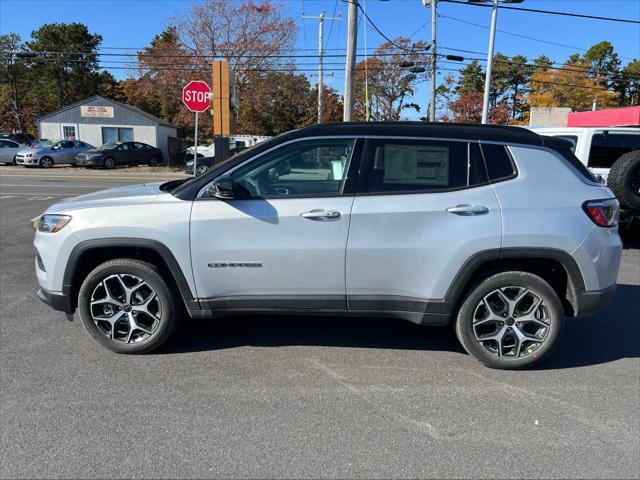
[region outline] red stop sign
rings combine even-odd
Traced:
[[[196,112],[205,112],[210,106],[211,88],[203,81],[192,81],[183,88],[183,95],[182,100],[189,110]]]

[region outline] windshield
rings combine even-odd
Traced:
[[[119,144],[115,142],[108,142],[110,143],[106,143],[99,147],[98,150],[106,150],[115,149]]]
[[[41,142],[36,145],[36,148],[49,148],[56,144],[57,142],[58,141],[51,140],[47,140]]]

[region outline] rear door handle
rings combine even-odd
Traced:
[[[333,210],[315,209],[308,212],[305,212],[300,215],[302,217],[311,220],[322,221],[335,220],[341,218],[341,212]]]
[[[485,206],[479,205],[461,204],[454,207],[447,208],[446,211],[450,213],[462,216],[482,215],[489,213],[489,208]]]

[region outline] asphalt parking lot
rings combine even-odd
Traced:
[[[630,242],[624,252],[617,296],[608,310],[596,317],[568,322],[560,344],[550,360],[531,372],[505,372],[486,369],[463,352],[451,329],[426,328],[390,320],[368,319],[238,316],[220,320],[187,322],[171,344],[155,354],[140,356],[113,355],[89,338],[78,321],[70,321],[37,300],[33,256],[33,232],[29,221],[59,199],[108,187],[170,178],[167,174],[135,174],[131,168],[107,173],[60,169],[48,171],[0,167],[0,474],[1,478],[214,477],[342,477],[383,478],[508,477],[639,478],[640,472],[640,253],[637,242]]]

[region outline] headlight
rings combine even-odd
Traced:
[[[71,216],[54,214],[45,214],[38,219],[34,222],[34,226],[38,231],[54,233],[59,231],[63,228],[70,222],[72,218]]]
[[[36,155],[33,153],[29,153],[24,156],[28,157],[33,157]]]
[[[194,161],[193,163],[193,161],[187,161],[186,164],[188,166],[193,166]]]

